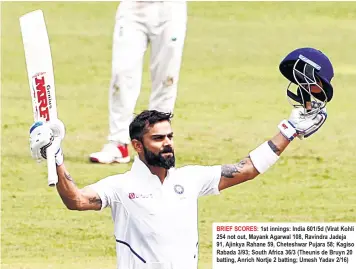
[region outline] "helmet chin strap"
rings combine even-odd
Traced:
[[[311,110],[311,98],[309,94],[304,90],[302,90],[299,86],[297,89],[297,95],[291,91],[289,89],[292,84],[291,82],[288,86],[287,91],[287,96],[293,100],[294,101],[300,104],[300,106],[302,106],[308,110]],[[294,106],[296,106],[295,104]]]

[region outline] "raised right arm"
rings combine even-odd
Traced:
[[[59,194],[63,202],[69,210],[77,210],[81,211],[86,210],[100,210],[102,206],[102,202],[98,194],[93,190],[89,187],[84,187],[83,189],[79,189],[75,184],[72,178],[69,173],[65,168],[64,164],[57,167],[58,181],[56,186]]]
[[[90,187],[87,187],[80,189],[76,186],[73,180],[63,163],[64,160],[63,153],[60,146],[65,134],[65,128],[63,122],[57,119],[54,121],[49,122],[39,121],[35,122],[30,128],[30,145],[31,155],[35,160],[40,161],[46,159],[46,149],[49,147],[54,147],[55,157],[57,168],[58,182],[56,185],[57,190],[63,202],[69,210],[100,210],[102,207],[102,201],[98,193]]]

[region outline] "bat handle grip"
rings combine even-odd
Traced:
[[[51,146],[46,149],[47,162],[48,174],[48,186],[53,187],[58,183],[58,178],[56,164],[55,157],[55,153],[52,148]]]

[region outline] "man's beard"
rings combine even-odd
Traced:
[[[145,159],[148,165],[160,167],[167,169],[171,169],[170,168],[175,166],[175,161],[174,150],[170,147],[166,147],[157,154],[157,155],[152,152],[149,150],[144,146],[143,145]],[[165,158],[161,155],[164,153],[172,153],[172,156],[169,156]]]

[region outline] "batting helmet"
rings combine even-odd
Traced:
[[[334,73],[332,64],[326,55],[319,50],[312,48],[299,48],[288,54],[282,61],[279,66],[280,71],[290,82],[290,83],[287,89],[287,96],[306,107],[306,103],[311,101],[311,97],[318,105],[317,107],[324,107],[328,101],[329,103],[333,96],[333,88],[331,83]],[[289,90],[292,83],[296,84],[298,86],[296,95]]]

